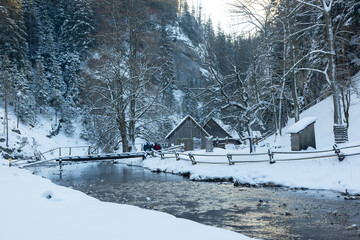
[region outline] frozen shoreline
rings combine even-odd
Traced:
[[[144,167],[152,171],[157,171],[183,175],[188,175],[190,179],[195,180],[204,181],[217,179],[232,180],[241,184],[260,185],[278,185],[293,188],[305,188],[323,190],[332,190],[342,192],[348,192],[351,194],[360,194],[360,175],[357,173],[360,168],[360,161],[358,156],[351,156],[340,162],[337,157],[332,157],[321,159],[292,162],[277,162],[271,165],[267,162],[255,163],[249,163],[230,165],[226,164],[227,158],[207,158],[205,157],[199,158],[199,162],[203,160],[218,162],[222,161],[225,163],[220,165],[208,164],[200,164],[193,165],[188,161],[178,161],[174,158],[168,159],[163,159],[156,157],[150,157],[143,161],[139,159],[119,161],[127,164]],[[227,151],[222,149],[215,149],[213,154],[225,154],[226,156]],[[206,154],[203,150],[191,153],[195,153]]]
[[[102,202],[77,191],[56,185],[45,179],[33,175],[28,171],[8,166],[3,159],[0,163],[0,222],[1,228],[0,239],[12,240],[33,239],[41,240],[50,239],[85,239],[89,240],[108,239],[183,239],[251,239],[240,234],[226,230],[208,226],[187,220],[177,218],[171,215],[151,210],[146,210],[127,205]]]

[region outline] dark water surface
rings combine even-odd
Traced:
[[[189,219],[205,224],[227,229],[241,233],[251,237],[265,239],[360,239],[360,231],[351,225],[355,224],[360,225],[360,201],[356,200],[352,201],[344,199],[339,193],[328,191],[318,191],[312,190],[298,191],[280,188],[259,188],[237,187],[230,183],[220,183],[194,182],[180,176],[162,173],[154,173],[142,168],[107,162],[98,162],[67,165],[62,166],[64,171],[60,172],[58,166],[45,166],[32,168],[35,174],[43,176],[60,185],[70,187],[84,192],[103,201],[128,204],[169,213],[178,217]]]

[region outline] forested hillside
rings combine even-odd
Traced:
[[[19,121],[34,126],[41,114],[52,121],[51,137],[61,131],[71,135],[75,121],[81,121],[83,138],[100,145],[106,150],[121,148],[125,151],[130,151],[138,137],[151,141],[161,141],[183,116],[190,115],[203,124],[211,117],[216,117],[231,125],[244,137],[251,137],[253,129],[260,131],[265,135],[271,133],[281,134],[281,127],[285,125],[289,117],[299,118],[299,112],[332,93],[334,97],[334,123],[348,125],[351,92],[356,90],[350,78],[360,70],[360,2],[351,0],[308,1],[296,0],[277,1],[255,0],[239,0],[229,5],[229,14],[253,27],[249,32],[226,33],[209,19],[205,18],[200,6],[194,6],[183,0],[12,0],[0,0],[0,100],[5,109],[4,125],[7,126],[7,109],[14,110]]]

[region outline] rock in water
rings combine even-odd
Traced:
[[[358,228],[357,224],[353,224],[353,225],[347,227],[346,229],[349,230],[357,230]]]

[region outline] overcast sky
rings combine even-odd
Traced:
[[[235,25],[234,27],[234,22],[229,12],[229,7],[227,3],[232,2],[234,2],[234,0],[192,0],[194,4],[196,7],[198,2],[201,2],[202,6],[207,14],[208,17],[209,15],[212,19],[214,27],[216,28],[219,22],[220,22],[223,29],[227,32],[229,32],[234,31]]]

